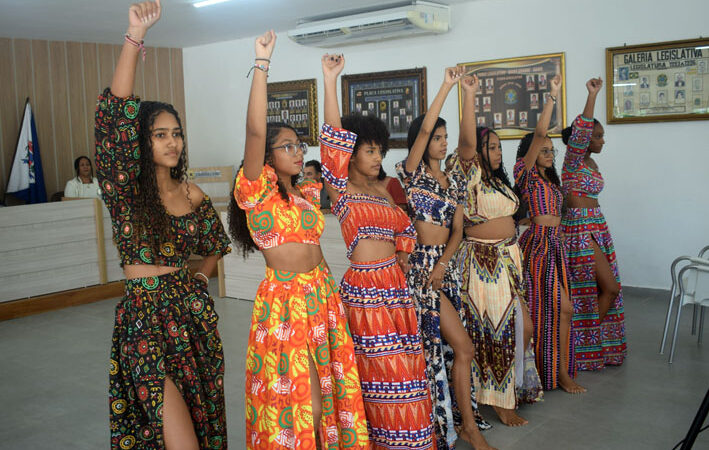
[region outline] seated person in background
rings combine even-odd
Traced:
[[[315,160],[311,160],[306,162],[303,170],[303,175],[305,180],[314,180],[323,184],[320,194],[320,209],[331,209],[331,203],[326,191],[324,185],[322,178],[322,174],[321,165],[319,161]]]
[[[408,208],[406,195],[401,184],[397,178],[389,177],[386,173],[380,166],[378,178],[382,184],[392,197],[395,203],[408,214]]]
[[[74,161],[74,165],[76,173],[76,177],[69,180],[66,184],[64,191],[64,197],[75,198],[101,198],[101,195],[98,180],[94,175],[92,165],[90,159],[86,156],[80,156]]]

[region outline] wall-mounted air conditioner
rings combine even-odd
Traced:
[[[329,47],[345,45],[433,33],[444,33],[450,30],[450,10],[448,6],[422,1],[413,1],[410,5],[333,18],[325,20],[301,23],[295,29],[288,32],[288,37],[299,44],[322,47]]]

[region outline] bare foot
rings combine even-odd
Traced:
[[[503,424],[513,427],[527,425],[528,421],[516,414],[516,412],[512,409],[507,409],[495,406],[493,408],[499,417]]]
[[[568,393],[575,394],[579,394],[587,392],[587,389],[576,383],[571,377],[562,375],[559,379],[559,387],[563,390]]]
[[[490,446],[482,435],[477,426],[478,425],[474,423],[472,427],[460,428],[457,431],[459,437],[472,446],[476,450],[498,450],[495,448]]]

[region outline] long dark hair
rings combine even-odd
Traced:
[[[249,254],[259,249],[251,236],[247,223],[247,219],[246,212],[239,207],[233,194],[235,185],[233,183],[231,192],[232,192],[228,209],[228,223],[229,233],[233,242],[241,251],[244,258]],[[279,122],[267,124],[266,140],[264,158],[264,163],[272,166],[273,146],[276,138],[283,129],[289,129],[298,134],[292,126]],[[277,185],[280,196],[287,202],[289,202],[289,196],[285,185],[279,179]],[[299,175],[293,175],[291,178],[292,185],[296,187]],[[243,160],[239,168],[243,167]]]
[[[153,255],[160,255],[160,244],[171,241],[173,236],[170,230],[169,217],[160,196],[156,178],[155,165],[153,161],[153,152],[151,136],[151,130],[157,116],[162,112],[166,112],[174,116],[181,130],[182,124],[178,113],[172,105],[166,103],[151,101],[141,101],[138,116],[139,125],[138,140],[140,148],[140,174],[137,180],[137,193],[134,204],[134,218],[138,232],[133,234],[135,240],[148,239]],[[186,172],[187,168],[187,151],[186,144],[183,144],[183,148],[176,166],[170,169],[170,177],[181,182],[185,182],[187,178]],[[188,189],[188,199],[191,203]]]
[[[407,143],[409,154],[419,133],[425,117],[425,113],[413,120],[409,128],[407,138]],[[427,167],[430,160],[428,148],[431,142],[435,132],[438,128],[446,126],[446,121],[440,117],[438,117],[426,144],[426,147],[422,159]]]
[[[476,142],[476,150],[479,156],[480,165],[484,168],[482,175],[483,182],[512,200],[517,201],[504,187],[508,187],[512,191],[512,187],[502,161],[498,169],[493,170],[489,162],[489,142],[491,133],[497,135],[493,130],[487,127],[476,127],[476,133],[477,137]],[[485,152],[485,157],[482,156]]]
[[[517,160],[524,157],[528,152],[534,137],[534,132],[525,135],[520,142],[517,153]],[[561,182],[555,167],[554,162],[551,167],[545,169],[544,173],[549,180],[554,184],[559,187],[561,186]],[[515,190],[518,195],[517,187],[515,184]]]
[[[74,162],[74,166],[77,179],[78,177],[79,179],[79,165],[82,159],[86,159],[89,163],[91,170],[90,178],[91,177],[92,181],[94,177],[93,166],[89,157],[85,156],[81,156],[77,157]]]

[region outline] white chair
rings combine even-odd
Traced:
[[[677,312],[671,353],[669,361],[671,363],[673,358],[681,308],[687,304],[694,304],[692,323],[692,335],[696,334],[697,318],[699,322],[699,330],[698,343],[702,340],[704,312],[703,306],[709,306],[707,299],[709,295],[709,271],[709,259],[704,258],[709,251],[709,246],[705,246],[699,253],[698,257],[683,256],[676,258],[670,266],[672,284],[663,334],[660,351],[663,354],[675,299],[678,300]],[[705,286],[707,291],[705,295],[701,295]],[[704,284],[699,282],[704,280]]]

